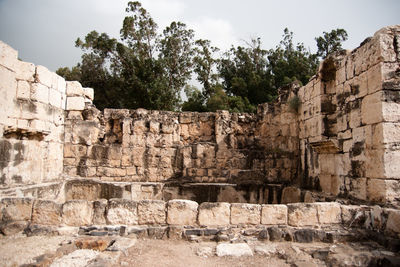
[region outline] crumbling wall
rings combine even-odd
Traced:
[[[303,173],[301,183],[302,188],[319,190],[331,196],[336,196],[376,202],[394,202],[399,201],[398,193],[400,189],[400,153],[398,146],[400,139],[400,93],[399,89],[400,77],[400,57],[399,53],[400,27],[394,26],[385,28],[363,42],[360,47],[352,51],[348,51],[325,60],[320,67],[319,74],[315,77],[305,86],[299,89],[298,95],[302,103],[299,116],[301,147],[301,157]]]
[[[17,51],[0,41],[0,152],[0,187],[4,189],[51,182],[62,181],[63,165],[64,125],[64,111],[66,107],[73,108],[75,102],[73,98],[67,98],[67,93],[77,84],[73,82],[67,82],[61,77],[42,66],[36,66],[31,63],[19,61]],[[30,190],[30,194],[36,197],[39,192]],[[49,187],[49,191],[57,190]],[[45,191],[40,195],[46,195]],[[86,90],[90,92],[91,88]]]
[[[235,185],[262,185],[256,188],[242,190],[256,192],[257,196],[247,196],[248,200],[256,198],[256,203],[267,203],[269,198],[276,199],[275,202],[280,201],[280,192],[275,186],[289,183],[297,173],[296,154],[298,143],[294,126],[290,136],[289,131],[283,132],[279,129],[278,121],[281,117],[280,104],[276,104],[278,110],[269,114],[261,106],[259,114],[238,114],[221,111],[215,113],[175,112],[136,110],[119,110],[107,109],[101,112],[94,108],[79,111],[69,111],[67,115],[64,154],[64,172],[70,176],[75,177],[95,178],[105,181],[139,182],[168,182],[170,198],[182,196],[182,191],[188,190],[187,194],[210,194],[209,188],[202,187],[193,193],[194,183],[227,183]],[[232,193],[228,186],[224,188],[225,192],[217,192],[226,199]],[[277,126],[266,128],[262,121],[273,120]],[[189,189],[175,186],[189,183],[193,186]],[[200,196],[196,199],[214,199]]]
[[[317,74],[304,87],[294,84],[280,90],[278,99],[273,103],[259,105],[257,114],[240,114],[221,111],[214,113],[177,112],[107,109],[101,112],[92,105],[93,89],[84,88],[77,82],[68,82],[45,68],[18,60],[16,51],[0,42],[0,90],[2,94],[0,109],[0,184],[3,189],[54,182],[48,191],[57,191],[66,180],[80,178],[114,183],[126,182],[127,195],[141,199],[148,197],[167,200],[179,197],[192,198],[200,202],[211,201],[266,203],[280,203],[307,202],[345,198],[359,202],[366,201],[384,204],[399,204],[400,176],[400,94],[400,57],[399,52],[400,26],[385,27],[363,42],[359,48],[330,57],[322,63]],[[94,185],[97,189],[92,196],[113,196],[107,190],[114,187]],[[40,196],[37,188],[19,188],[20,195]],[[160,196],[160,187],[166,195]],[[8,194],[0,194],[16,196],[16,192]],[[217,184],[224,186],[215,189]]]

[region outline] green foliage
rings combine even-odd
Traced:
[[[289,84],[295,81],[299,81],[303,84],[306,84],[309,80],[316,72],[319,63],[316,55],[306,50],[302,43],[293,44],[293,32],[291,32],[286,28],[284,31],[283,39],[275,49],[271,49],[268,53],[269,69],[272,74],[275,88],[278,88]]]
[[[318,36],[320,37],[315,38],[317,45],[318,50],[317,55],[323,58],[325,58],[331,54],[335,52],[338,52],[342,50],[342,42],[347,40],[348,36],[347,32],[343,29],[337,29],[332,31],[328,33],[327,32],[323,32],[323,36]]]
[[[82,39],[76,39],[76,46],[84,51],[81,62],[72,68],[60,68],[56,72],[68,80],[78,80],[86,87],[95,88],[95,105],[99,108],[140,108],[164,110],[204,111],[227,110],[234,112],[255,112],[257,104],[273,101],[277,96],[277,89],[295,81],[306,84],[315,73],[318,65],[318,56],[324,56],[341,49],[341,42],[347,39],[347,33],[342,29],[333,30],[329,33],[324,32],[324,36],[316,38],[319,54],[311,54],[302,43],[293,44],[293,33],[285,28],[283,38],[275,49],[264,50],[260,38],[253,39],[244,46],[233,47],[221,55],[217,55],[219,49],[212,46],[209,40],[195,40],[193,31],[180,22],[173,22],[160,33],[157,24],[139,2],[129,2],[126,9],[127,15],[123,21],[119,39],[110,37],[107,33],[90,32]],[[198,89],[188,84],[193,74],[202,87]],[[181,98],[182,89],[186,92],[187,100],[182,103]]]
[[[194,111],[203,112],[207,111],[207,106],[206,108],[205,101],[206,99],[200,90],[193,86],[187,85],[184,90],[186,95],[188,99],[182,105],[182,111]]]

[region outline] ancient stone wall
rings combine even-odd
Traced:
[[[42,66],[36,66],[31,63],[19,61],[17,51],[0,41],[0,174],[0,188],[14,188],[22,186],[62,181],[63,165],[64,127],[65,109],[85,108],[83,91],[78,97],[71,97],[80,85],[75,82],[67,82],[62,78]],[[93,99],[93,89],[86,89],[88,97],[86,101]],[[42,192],[43,197],[47,192]]]
[[[301,203],[282,205],[264,205],[243,203],[205,202],[200,205],[196,202],[188,200],[172,200],[167,202],[159,200],[150,200],[136,201],[121,199],[99,200],[95,201],[79,200],[74,200],[59,204],[49,200],[36,200],[28,198],[6,198],[0,201],[0,231],[8,235],[24,230],[26,234],[31,235],[72,233],[84,235],[101,236],[107,235],[148,236],[161,239],[166,238],[186,238],[190,240],[208,239],[222,241],[246,239],[280,241],[313,242],[355,241],[374,236],[381,236],[379,241],[386,242],[385,246],[390,247],[392,242],[395,249],[400,232],[399,222],[400,216],[399,210],[376,207],[345,205],[333,202],[307,203]]]
[[[299,89],[298,96],[302,102],[299,112],[299,136],[301,140],[301,157],[303,176],[300,183],[301,187],[319,190],[332,196],[340,196],[376,202],[387,202],[398,203],[399,199],[398,193],[400,189],[400,153],[398,145],[400,141],[400,77],[399,73],[400,65],[399,43],[400,39],[400,26],[385,28],[379,31],[371,38],[366,39],[359,48],[326,60],[321,64],[318,76],[314,77],[307,85]]]
[[[85,188],[92,190],[91,197],[109,199],[116,196],[126,199],[151,199],[168,200],[176,198],[194,199],[200,203],[214,201],[260,203],[287,203],[347,199],[357,202],[367,201],[383,204],[399,205],[400,176],[399,163],[400,123],[399,26],[384,28],[368,39],[358,48],[327,59],[321,64],[318,74],[305,86],[293,85],[280,89],[278,100],[273,103],[260,105],[256,114],[239,114],[223,111],[204,113],[106,109],[101,112],[92,105],[93,89],[83,88],[78,82],[68,82],[45,68],[18,60],[16,51],[0,42],[0,90],[2,94],[0,109],[0,157],[1,196],[27,196],[50,198],[61,195],[61,199],[80,199]]]

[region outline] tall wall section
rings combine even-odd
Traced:
[[[319,190],[328,195],[347,197],[375,202],[399,202],[400,178],[400,70],[400,26],[385,27],[376,33],[372,38],[368,38],[356,49],[326,60],[321,64],[318,76],[314,77],[307,85],[299,89],[298,96],[302,102],[299,112],[301,163],[303,174],[300,183],[301,187]]]
[[[63,180],[64,126],[65,108],[73,108],[75,103],[73,98],[67,98],[67,91],[72,89],[77,82],[67,82],[61,77],[51,72],[47,68],[19,60],[17,51],[0,41],[0,165],[0,188],[5,189],[47,183],[55,183]],[[85,104],[83,100],[81,104],[84,108]],[[42,192],[44,196],[47,192]]]

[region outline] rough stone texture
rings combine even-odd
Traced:
[[[220,257],[227,256],[239,257],[244,256],[253,256],[253,253],[251,249],[248,244],[244,243],[233,244],[223,243],[216,246],[216,255]]]
[[[143,200],[139,202],[138,206],[138,210],[139,224],[165,224],[166,222],[166,204],[164,201],[156,200]]]
[[[306,204],[299,203],[295,204],[288,204],[288,225],[295,226],[314,226],[318,225],[318,217],[317,208],[318,207],[313,204]]]
[[[388,209],[385,211],[388,213],[388,217],[386,225],[386,231],[390,233],[394,233],[398,236],[396,237],[400,237],[400,210]]]
[[[167,202],[167,223],[173,225],[196,225],[197,219],[197,217],[198,203],[193,201],[187,200],[172,200]]]
[[[233,203],[235,204],[231,204],[231,224],[247,224],[256,225],[260,224],[261,218],[261,205],[251,204]]]
[[[10,221],[28,221],[31,219],[32,211],[33,200],[28,198],[6,198],[1,200],[0,205],[0,211],[1,221],[5,222]]]
[[[230,204],[228,203],[223,203],[219,202],[215,203],[205,202],[200,204],[199,209],[198,221],[200,225],[211,226],[220,226],[229,225],[230,223]]]
[[[286,205],[262,205],[261,216],[261,224],[270,225],[281,225],[279,224],[286,225],[287,223],[287,219],[288,209]]]
[[[62,221],[61,213],[62,211],[62,205],[56,203],[52,201],[44,200],[35,200],[33,206],[32,219],[32,223],[46,225],[59,225]]]
[[[63,204],[62,209],[62,217],[63,223],[64,223],[69,226],[79,226],[88,225],[92,224],[93,209],[93,205],[92,202],[87,201],[83,200],[71,200]]]
[[[329,203],[317,203],[311,204],[316,206],[317,208],[319,223],[322,224],[338,224],[342,222],[341,209],[341,207],[339,203],[331,202]]]
[[[106,219],[109,224],[134,225],[138,225],[138,212],[137,210],[138,202],[129,200],[121,199],[111,199],[108,203]]]

